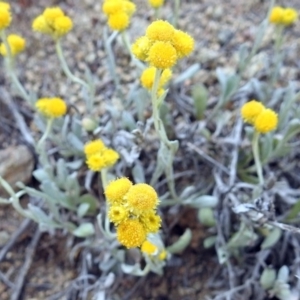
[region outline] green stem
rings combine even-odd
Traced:
[[[154,11],[154,18],[155,20],[159,19],[160,13],[160,9],[159,8],[155,8]]]
[[[7,72],[12,82],[15,86],[23,98],[29,103],[31,102],[31,100],[29,94],[28,94],[19,80],[15,72],[14,63],[14,58],[11,52],[11,50],[7,40],[7,37],[4,29],[1,32],[1,38],[4,44],[6,51],[6,62]]]
[[[262,167],[260,160],[259,153],[259,141],[260,133],[256,131],[255,130],[253,137],[252,144],[252,148],[255,164],[260,185],[263,186],[264,182],[263,176]]]
[[[270,87],[273,88],[275,84],[278,77],[279,70],[282,60],[280,51],[282,47],[284,38],[283,33],[284,26],[280,25],[276,27],[275,47],[275,56],[273,68],[271,73],[270,82]]]
[[[100,171],[101,175],[101,179],[103,190],[105,191],[106,186],[108,185],[107,176],[107,168],[105,168]]]
[[[61,64],[61,66],[65,74],[68,78],[74,82],[79,84],[90,90],[90,88],[88,84],[86,82],[79,78],[74,75],[70,70],[67,64],[64,56],[63,53],[61,45],[59,38],[56,42],[56,51]]]
[[[19,197],[17,197],[23,195],[23,193],[20,193],[16,194],[13,189],[7,181],[0,176],[0,184],[10,196],[10,202],[16,211],[22,215],[23,216],[27,218],[33,219],[33,218],[32,214],[28,211],[23,209],[21,205],[20,206]]]
[[[106,52],[106,53],[108,56],[108,65],[110,73],[111,76],[114,82],[116,90],[119,91],[120,89],[120,82],[119,77],[116,72],[116,67],[114,55],[112,50],[111,45],[112,41],[117,37],[118,33],[117,31],[114,31],[108,39],[107,35],[107,31],[105,29],[104,31],[104,44]]]
[[[161,77],[162,71],[161,69],[156,69],[154,81],[153,86],[151,91],[152,111],[153,109],[152,116],[153,120],[155,129],[160,139],[160,147],[158,151],[156,168],[153,174],[151,181],[151,185],[155,185],[160,175],[164,172],[166,175],[167,180],[169,189],[171,194],[174,199],[178,199],[175,189],[174,177],[173,166],[174,154],[176,150],[174,150],[174,142],[168,140],[167,134],[159,113],[162,99],[157,95],[158,90],[159,86],[159,82]]]
[[[108,211],[109,205],[108,207],[108,203],[106,200],[106,210],[105,214],[104,227],[105,231],[108,235],[108,236],[112,237],[113,236],[114,238],[114,234],[110,231],[110,221],[108,217]],[[108,170],[109,169],[105,168],[100,171],[101,175],[101,181],[103,189],[104,192],[108,184],[107,175]]]
[[[47,124],[46,129],[43,135],[40,140],[39,140],[37,144],[37,148],[38,152],[40,151],[45,141],[49,135],[50,134],[54,118],[50,118],[47,120]]]

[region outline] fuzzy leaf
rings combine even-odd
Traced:
[[[93,224],[91,223],[86,223],[82,224],[73,231],[73,234],[78,237],[82,237],[82,238],[90,236],[95,234],[95,230]]]
[[[261,245],[261,249],[265,249],[270,248],[276,244],[279,240],[282,235],[282,231],[281,229],[276,227],[277,228],[273,228],[272,230],[267,237],[266,237]]]
[[[215,207],[218,203],[218,199],[214,196],[206,195],[204,195],[192,200],[189,199],[186,201],[184,203],[192,207],[197,208],[211,207]]]
[[[205,86],[201,84],[201,85],[194,86],[192,90],[192,98],[194,102],[195,113],[197,120],[200,120],[204,118],[204,113],[206,109],[208,101],[208,92]]]
[[[269,267],[265,268],[260,278],[260,283],[264,290],[268,290],[272,288],[276,279],[276,271],[272,268],[267,268]]]
[[[192,233],[190,229],[188,228],[187,228],[182,236],[174,243],[166,249],[169,253],[174,254],[182,253],[190,243],[192,238]]]
[[[211,227],[212,227],[216,224],[213,212],[214,211],[210,208],[200,208],[198,211],[198,218],[200,222],[201,223],[206,226]]]
[[[211,248],[215,245],[217,238],[217,236],[212,236],[205,238],[203,242],[203,245],[205,249],[207,249]]]

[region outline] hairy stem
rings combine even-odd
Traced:
[[[259,151],[259,141],[260,133],[256,131],[255,130],[252,142],[252,149],[254,157],[255,164],[260,185],[263,186],[264,182],[263,176],[262,167],[260,160]]]

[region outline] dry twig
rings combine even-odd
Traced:
[[[20,296],[24,283],[25,278],[28,272],[33,260],[35,254],[36,248],[41,236],[41,231],[37,228],[30,244],[26,250],[25,262],[24,263],[22,268],[19,273],[19,275],[16,281],[15,288],[12,293],[11,298],[11,300],[18,300]]]

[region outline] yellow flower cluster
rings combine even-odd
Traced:
[[[36,108],[44,115],[49,118],[58,118],[66,114],[67,108],[65,101],[60,98],[55,97],[53,98],[42,98],[37,101],[35,105]]]
[[[161,217],[156,213],[156,209],[159,202],[157,193],[151,186],[141,183],[133,185],[129,179],[125,178],[120,178],[110,183],[105,189],[105,193],[109,206],[108,216],[110,220],[117,228],[117,240],[123,245],[128,248],[140,247],[146,240],[148,233],[157,233],[161,224]]]
[[[252,100],[243,105],[241,109],[241,114],[244,121],[253,125],[257,132],[262,133],[264,134],[274,130],[277,128],[278,121],[278,117],[276,113],[271,109],[265,108],[265,106],[261,103],[255,100]]]
[[[168,21],[158,20],[151,23],[147,28],[145,36],[139,37],[132,46],[132,52],[137,58],[143,61],[149,62],[150,65],[158,69],[165,69],[172,68],[178,60],[190,54],[194,48],[194,39],[188,34],[180,30],[176,30]]]
[[[130,19],[133,13],[135,12],[136,8],[135,4],[128,0],[104,0],[104,2],[102,8],[103,12],[105,13],[108,18],[108,23],[109,27],[113,30],[119,31],[123,31],[125,29],[129,26]]]
[[[164,4],[164,0],[148,0],[149,4],[154,8],[157,9],[163,5]]]
[[[0,1],[0,31],[6,28],[10,25],[12,19],[10,9],[10,5],[8,3]]]
[[[281,25],[288,26],[292,24],[297,20],[298,16],[298,14],[296,10],[292,8],[285,8],[278,6],[274,7],[273,8],[269,17],[269,22],[277,25]]]
[[[7,38],[7,42],[9,46],[10,51],[12,56],[14,56],[18,54],[24,50],[26,43],[25,39],[18,35],[14,34],[10,34]],[[4,56],[8,55],[7,54],[7,50],[4,43],[1,43],[0,48],[0,54]]]
[[[150,90],[152,89],[155,77],[156,69],[155,67],[148,67],[148,68],[144,70],[140,78],[141,83],[144,88]],[[159,95],[163,93],[165,85],[168,83],[172,76],[172,71],[169,69],[164,69],[160,78],[158,86],[158,93]]]
[[[98,139],[87,143],[85,144],[84,151],[85,154],[87,159],[86,162],[88,166],[89,169],[96,172],[109,167],[113,166],[119,158],[119,154],[115,151],[113,149],[109,148],[108,149],[102,141],[102,140]]]
[[[71,19],[67,16],[64,13],[59,7],[53,7],[51,8],[46,8],[43,13],[35,18],[32,24],[33,30],[41,33],[49,35],[56,39],[60,38],[68,33],[73,27],[73,23]]]
[[[167,251],[164,249],[160,250],[156,245],[151,242],[147,240],[142,244],[141,249],[141,251],[145,254],[149,256],[154,256],[158,258],[160,260],[165,260],[167,257]]]

